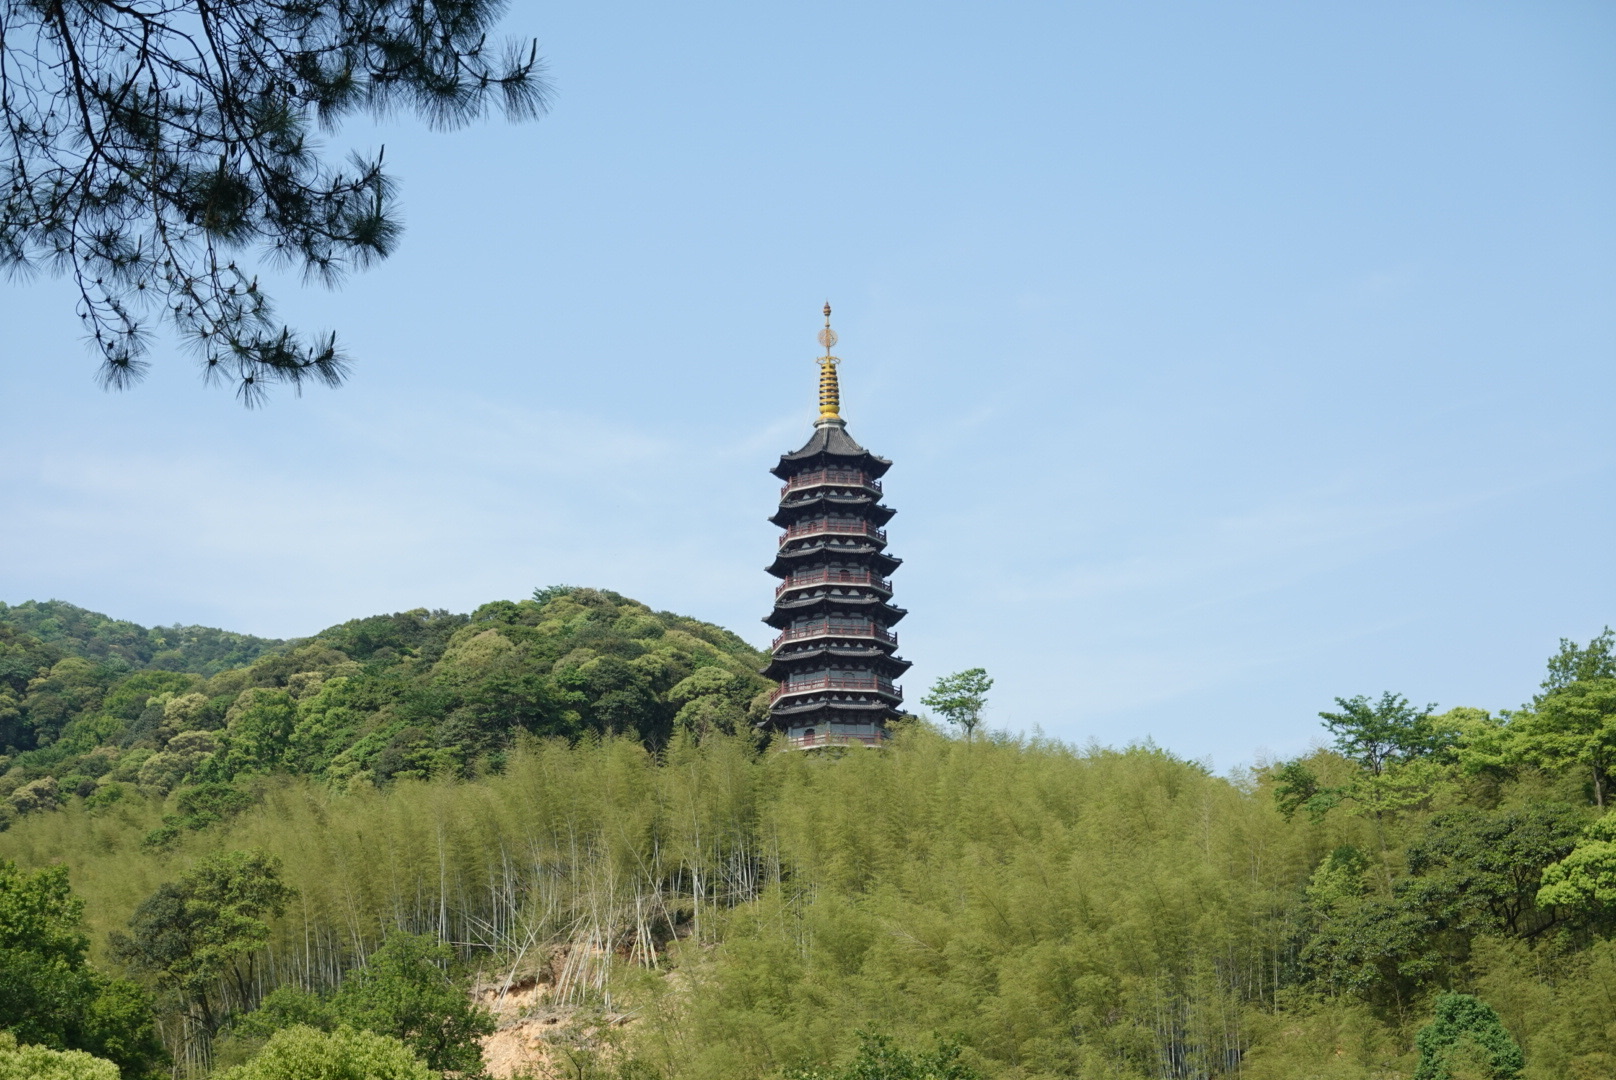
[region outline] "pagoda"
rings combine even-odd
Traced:
[[[893,605],[889,577],[901,560],[887,553],[884,526],[895,512],[882,504],[882,477],[892,463],[864,449],[849,436],[839,410],[838,358],[830,353],[838,338],[830,326],[831,307],[824,306],[825,325],[817,338],[826,351],[819,359],[819,415],[812,435],[801,449],[783,455],[771,472],[783,482],[779,507],[770,521],[784,530],[769,573],[779,578],[773,611],[764,621],[780,632],[772,644],[772,660],[762,673],[779,682],[764,727],[783,736],[789,748],[881,744],[904,696],[895,681],[911,665],[896,656],[897,640],[892,628],[907,612]]]

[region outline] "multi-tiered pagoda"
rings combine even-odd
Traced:
[[[826,348],[820,363],[819,416],[812,436],[800,450],[783,455],[771,472],[784,481],[779,508],[770,521],[784,529],[770,573],[782,579],[768,623],[779,631],[765,675],[779,681],[766,726],[784,735],[791,747],[879,744],[885,737],[887,721],[897,716],[903,692],[893,682],[911,665],[895,655],[897,640],[892,628],[906,613],[893,605],[889,576],[901,561],[886,552],[885,525],[895,511],[881,504],[882,476],[892,463],[865,450],[849,436],[839,412],[838,359],[830,353],[836,342],[827,302],[819,342]]]

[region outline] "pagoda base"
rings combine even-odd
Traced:
[[[856,746],[875,747],[883,745],[888,737],[884,725],[873,723],[830,723],[826,724],[795,725],[783,730],[783,750],[806,750],[823,748]]]

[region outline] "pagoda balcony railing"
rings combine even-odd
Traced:
[[[824,675],[798,681],[794,680],[781,684],[771,695],[771,705],[786,695],[824,690],[847,690],[885,693],[903,699],[902,689],[895,686],[891,680],[877,676],[846,676]]]
[[[898,643],[897,634],[868,622],[843,622],[823,619],[787,629],[774,639],[771,650],[787,642],[818,637],[841,637],[870,638],[894,645]]]
[[[800,474],[791,478],[780,490],[782,498],[792,491],[821,485],[836,484],[869,488],[879,493],[883,490],[881,482],[857,470],[822,469]]]
[[[845,535],[868,536],[884,544],[887,539],[886,532],[864,521],[843,521],[828,519],[815,519],[790,526],[781,536],[781,543],[802,537],[827,533]]]
[[[886,741],[884,735],[868,734],[815,733],[786,737],[787,749],[810,749],[818,747],[852,746],[879,747]]]
[[[776,598],[789,589],[825,584],[836,585],[864,585],[882,589],[890,594],[892,590],[891,582],[868,571],[828,570],[820,570],[791,576],[780,584],[775,591]]]

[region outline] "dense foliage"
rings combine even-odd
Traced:
[[[420,612],[348,623],[162,700],[167,743],[147,755],[195,755],[127,783],[122,800],[71,794],[23,814],[0,839],[0,853],[26,867],[67,866],[104,964],[123,956],[158,997],[170,1052],[196,1074],[237,1064],[267,1078],[283,1059],[333,1055],[344,1026],[392,1040],[428,1069],[458,1071],[488,1021],[464,996],[469,973],[486,987],[524,979],[557,1014],[599,1016],[597,1042],[568,1059],[575,1075],[659,1080],[741,1077],[1203,1078],[1377,1080],[1431,1076],[1595,1077],[1616,1074],[1616,834],[1604,812],[1613,637],[1563,646],[1533,702],[1511,713],[1420,708],[1395,694],[1340,699],[1324,716],[1334,747],[1225,778],[1153,747],[1085,750],[979,732],[970,741],[907,722],[887,749],[819,755],[763,752],[745,721],[759,703],[755,654],[724,633],[589,590],[556,590],[463,617]],[[184,944],[164,919],[232,952],[182,996],[160,968],[109,946],[114,933]],[[208,890],[258,898],[256,908],[185,905]],[[189,721],[229,694],[222,725]]]
[[[679,727],[700,731],[744,729],[762,706],[761,657],[737,637],[708,624],[650,610],[610,592],[556,587],[525,601],[490,603],[469,616],[421,610],[350,621],[298,642],[275,642],[195,628],[145,629],[54,602],[0,609],[0,826],[17,816],[79,802],[100,810],[129,795],[169,796],[170,813],[150,837],[154,847],[238,813],[253,801],[255,779],[289,771],[345,785],[495,770],[518,732],[575,738],[586,733],[627,733],[659,746]]]
[[[218,1003],[218,985],[232,982],[238,1000],[250,994],[254,979],[254,961],[269,936],[268,919],[280,916],[296,892],[281,882],[277,860],[255,852],[230,852],[205,856],[177,882],[165,883],[137,907],[129,923],[131,934],[116,934],[111,938],[114,954],[134,971],[150,976],[154,985],[209,1033],[215,1031],[225,1016]]]
[[[481,1039],[496,1027],[490,1012],[469,1000],[464,989],[461,966],[453,951],[432,935],[394,932],[359,966],[348,973],[334,993],[317,994],[289,984],[277,988],[237,1025],[248,1038],[302,1025],[332,1032],[346,1025],[399,1040],[430,1068],[469,1077],[482,1072]]]
[[[944,1043],[930,1052],[910,1053],[884,1036],[860,1033],[861,1044],[857,1056],[843,1067],[835,1070],[813,1069],[796,1070],[789,1074],[789,1080],[980,1080],[980,1074],[961,1061],[959,1047]]]
[[[52,1070],[80,1070],[91,1076],[99,1066],[84,1064],[86,1056],[108,1059],[132,1077],[145,1075],[164,1059],[150,1003],[141,987],[129,981],[110,978],[88,965],[89,941],[83,926],[83,901],[70,893],[66,869],[57,865],[23,873],[10,861],[0,861],[0,1029],[9,1038],[37,1048],[81,1052],[81,1057],[48,1058]],[[0,1077],[7,1076],[7,1068],[24,1069],[39,1053],[0,1044]],[[8,1053],[12,1055],[12,1065],[4,1064]]]
[[[113,1063],[78,1050],[57,1051],[40,1045],[20,1044],[10,1032],[0,1032],[0,1080],[120,1080],[119,1068]]]
[[[219,1073],[219,1080],[404,1080],[438,1080],[438,1076],[411,1054],[409,1049],[397,1040],[371,1032],[343,1027],[329,1033],[305,1026],[293,1026],[276,1033],[262,1051],[249,1062]]]
[[[228,668],[245,665],[284,642],[199,626],[143,627],[125,620],[119,620],[60,601],[32,601],[13,606],[0,602],[0,626],[38,640],[29,646],[12,637],[25,656],[41,647],[51,663],[68,655],[111,665],[194,673],[211,676]]]
[[[1420,1031],[1415,1039],[1420,1057],[1414,1080],[1456,1080],[1468,1076],[1480,1076],[1487,1080],[1516,1080],[1523,1066],[1521,1051],[1493,1009],[1473,996],[1465,994],[1445,994],[1436,999],[1433,1021]]]

